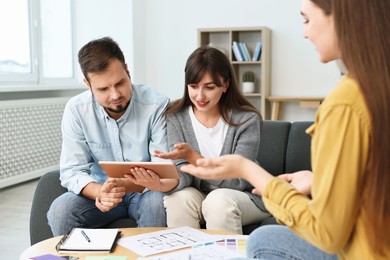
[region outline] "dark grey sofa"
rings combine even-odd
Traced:
[[[310,170],[310,149],[311,139],[309,135],[305,134],[305,131],[313,122],[299,122],[267,121],[264,122],[258,157],[261,166],[274,175],[276,175],[287,172],[294,172],[300,170]],[[53,200],[67,190],[60,185],[59,176],[59,171],[55,170],[47,173],[40,178],[33,199],[30,218],[30,241],[32,245],[53,236],[47,222],[46,214]],[[109,224],[107,227],[136,227],[135,220],[130,219],[122,219]],[[271,217],[262,222],[243,227],[244,233],[248,234],[260,225],[275,223],[274,219]]]

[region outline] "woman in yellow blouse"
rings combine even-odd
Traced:
[[[311,158],[313,175],[302,173],[284,174],[277,179],[252,162],[236,155],[223,156],[216,159],[202,159],[197,161],[197,166],[184,166],[182,170],[201,178],[218,179],[239,177],[248,180],[255,188],[254,192],[262,196],[267,209],[284,225],[261,227],[252,233],[248,241],[248,257],[271,259],[282,259],[288,257],[292,259],[306,259],[333,258],[324,252],[313,250],[313,245],[329,253],[336,253],[339,259],[390,259],[390,203],[387,192],[390,186],[390,36],[390,0],[302,0],[301,12],[305,25],[304,36],[314,43],[320,59],[324,63],[341,58],[348,72],[334,90],[325,100],[317,112],[315,122],[306,132],[312,136]]]

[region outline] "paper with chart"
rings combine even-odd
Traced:
[[[118,242],[119,245],[128,249],[142,256],[146,256],[169,251],[193,246],[208,242],[215,241],[216,237],[214,236],[190,227],[180,227],[160,231],[147,233],[139,235],[131,236],[119,239]]]
[[[248,235],[214,235],[215,239],[215,241],[197,245],[193,246],[194,249],[200,247],[206,247],[212,245],[216,245],[221,246],[225,248],[243,255],[244,257],[246,254],[246,247],[247,243]]]
[[[214,235],[215,241],[205,243],[196,245],[189,249],[182,250],[169,253],[164,253],[163,255],[144,257],[146,258],[138,258],[138,260],[181,260],[185,259],[198,260],[226,260],[234,258],[241,258],[246,256],[246,247],[248,236],[246,235]]]

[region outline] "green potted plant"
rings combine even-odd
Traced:
[[[242,87],[243,93],[253,93],[255,88],[254,80],[255,82],[255,76],[253,72],[251,71],[247,71],[243,73],[242,77],[243,83]]]

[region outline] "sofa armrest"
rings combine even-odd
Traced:
[[[59,178],[59,170],[55,170],[47,173],[42,176],[39,181],[35,191],[32,203],[31,211],[30,216],[30,241],[31,245],[32,245],[46,239],[53,237],[53,235],[49,226],[46,214],[49,209],[52,202],[54,200],[59,196],[67,191],[67,189],[61,186]]]

